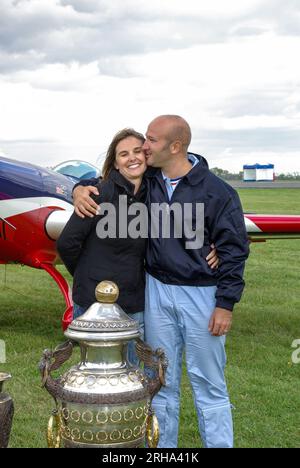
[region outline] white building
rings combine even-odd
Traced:
[[[259,181],[273,181],[275,177],[274,176],[274,165],[272,164],[261,165],[259,164],[256,164],[252,165],[245,165],[243,166],[244,176],[244,181],[248,182]]]

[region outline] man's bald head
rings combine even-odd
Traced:
[[[155,118],[150,124],[156,124],[164,128],[165,134],[166,132],[166,137],[169,141],[171,143],[175,141],[180,141],[182,145],[184,151],[187,151],[191,141],[191,130],[189,125],[186,120],[181,117],[177,115],[162,115]]]

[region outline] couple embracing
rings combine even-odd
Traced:
[[[73,276],[74,317],[81,315],[95,300],[94,289],[101,280],[111,280],[118,284],[120,291],[118,303],[128,315],[137,320],[148,344],[154,349],[163,347],[169,362],[165,385],[154,398],[152,403],[160,425],[160,447],[169,448],[177,447],[180,402],[180,387],[183,352],[185,351],[187,372],[192,386],[200,433],[204,446],[208,448],[233,448],[233,432],[231,408],[224,375],[226,359],[225,338],[231,327],[234,304],[240,300],[244,286],[243,276],[246,259],[249,253],[248,242],[240,200],[234,189],[210,172],[206,160],[201,156],[187,152],[192,137],[190,127],[182,117],[174,115],[164,115],[156,118],[149,124],[145,137],[132,129],[125,129],[116,134],[109,147],[102,174],[102,180],[92,179],[75,186],[73,194],[75,210],[58,241],[58,250],[68,270]],[[153,205],[159,206],[155,230],[149,230],[149,236],[119,234],[134,221],[134,204],[145,205],[153,217]],[[104,221],[106,203],[115,207],[115,228],[112,235],[99,235],[99,223]],[[191,230],[184,229],[185,211],[188,206],[193,236],[202,242],[191,242]],[[120,196],[128,211],[125,221],[120,209]],[[136,357],[132,346],[129,350],[129,359],[134,361]],[[165,229],[166,218],[170,223],[170,229]],[[201,218],[201,223],[197,222],[197,212]],[[170,217],[164,217],[164,209]],[[183,216],[179,216],[181,207]]]

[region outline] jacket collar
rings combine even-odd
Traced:
[[[127,193],[128,194],[136,197],[139,198],[144,195],[144,191],[145,185],[144,181],[142,179],[142,183],[137,193],[134,195],[135,186],[127,179],[117,170],[116,169],[112,169],[111,173],[110,171],[109,179],[113,181],[118,186],[124,188]]]
[[[202,156],[194,153],[188,153],[188,155],[191,154],[199,160],[199,163],[194,166],[183,178],[190,185],[196,185],[203,180],[206,176],[209,170],[208,164],[206,159]],[[155,168],[149,167],[144,175],[148,178],[156,178],[163,181],[162,173],[160,168]]]
[[[112,169],[110,173],[109,178],[111,180],[117,185],[124,188],[128,193],[133,194],[134,192],[134,184],[133,184],[123,176],[120,172],[115,169]]]

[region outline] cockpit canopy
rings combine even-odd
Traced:
[[[73,178],[79,180],[85,179],[96,178],[101,175],[101,171],[94,165],[84,161],[76,160],[69,160],[71,161],[66,161],[52,168],[52,170],[59,173]]]

